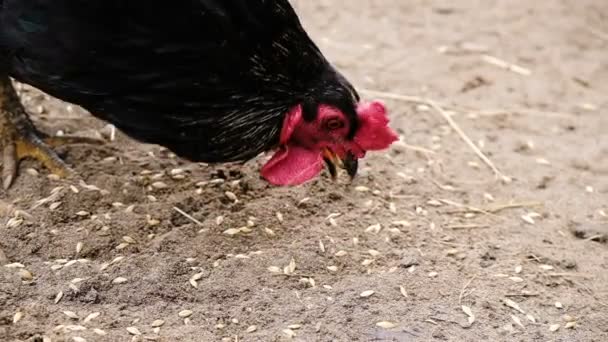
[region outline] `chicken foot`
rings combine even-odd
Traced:
[[[67,177],[75,174],[69,166],[50,148],[69,144],[88,143],[95,144],[104,143],[101,140],[83,137],[49,137],[37,131],[21,102],[8,76],[0,76],[0,143],[2,153],[1,160],[3,164],[2,169],[2,185],[6,190],[12,185],[18,173],[19,162],[25,158],[33,158],[39,161],[51,172],[61,177]]]

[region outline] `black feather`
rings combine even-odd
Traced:
[[[358,97],[353,87],[327,61],[303,29],[293,9],[286,0],[182,0],[170,2],[155,2],[140,0],[3,0],[0,5],[0,70],[5,70],[16,79],[34,86],[60,99],[80,105],[96,116],[112,123],[129,135],[142,141],[166,146],[181,156],[196,161],[219,162],[246,160],[277,144],[283,118],[292,106],[303,102],[307,121],[313,118],[320,103],[335,105],[350,117],[352,124],[351,137],[356,128],[355,104]]]

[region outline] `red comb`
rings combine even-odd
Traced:
[[[354,138],[354,142],[363,152],[374,150],[382,150],[387,148],[398,139],[398,134],[388,126],[389,120],[386,108],[384,104],[378,101],[374,101],[367,103],[362,103],[358,105],[357,111],[359,118],[360,126]]]

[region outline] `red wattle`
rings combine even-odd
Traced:
[[[285,145],[279,149],[267,163],[261,168],[261,174],[266,180],[275,185],[299,185],[313,178],[321,172],[324,167],[323,160],[321,154],[298,146],[290,145]]]

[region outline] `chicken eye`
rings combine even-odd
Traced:
[[[340,119],[336,118],[332,118],[334,119],[330,119],[325,122],[325,127],[329,130],[334,130],[339,129],[344,127],[344,123]]]

